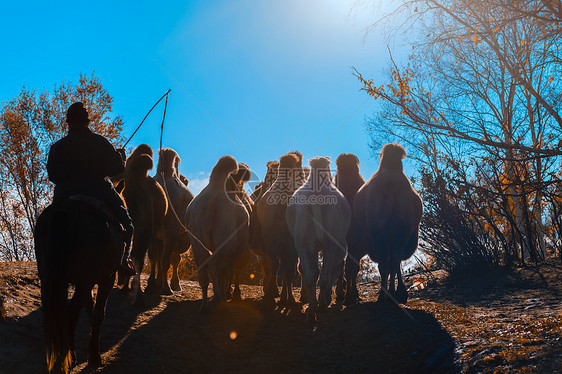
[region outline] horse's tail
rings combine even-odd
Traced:
[[[67,268],[70,251],[69,232],[70,228],[66,226],[70,220],[66,219],[64,211],[56,211],[47,222],[47,237],[39,238],[45,252],[42,256],[43,264],[41,283],[42,302],[44,322],[47,344],[46,356],[49,373],[69,373],[72,365],[71,342],[70,329],[68,321],[68,287]]]

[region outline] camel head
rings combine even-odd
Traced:
[[[251,174],[251,172],[248,166],[244,163],[239,163],[238,166],[238,170],[236,173],[232,173],[235,182],[238,183],[244,183],[250,180]]]
[[[383,148],[380,155],[381,160],[379,168],[394,169],[402,170],[402,161],[406,156],[406,152],[404,148],[400,144],[396,143],[387,143]]]

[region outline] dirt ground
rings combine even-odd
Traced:
[[[360,285],[361,303],[350,307],[333,306],[319,314],[319,322],[314,326],[305,324],[304,307],[270,310],[261,306],[261,288],[257,286],[242,286],[242,303],[229,303],[208,314],[199,313],[200,289],[195,282],[182,281],[183,290],[169,297],[145,296],[146,307],[131,307],[127,297],[114,290],[109,300],[101,338],[104,366],[95,370],[86,366],[88,334],[87,317],[83,312],[76,334],[78,362],[72,373],[196,373],[200,372],[273,373],[298,372],[306,373],[367,372],[387,373],[484,372],[562,372],[562,265],[551,263],[538,267],[530,267],[509,271],[499,270],[460,279],[451,279],[441,276],[428,276],[425,290],[411,290],[409,303],[402,307],[375,302],[379,285],[370,283]],[[4,302],[6,319],[0,323],[0,373],[45,373],[43,336],[38,282],[34,263],[0,264],[0,289]]]

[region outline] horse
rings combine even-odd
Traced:
[[[406,151],[400,144],[385,144],[380,155],[381,159],[378,170],[358,191],[354,200],[354,213],[366,236],[367,243],[367,253],[371,259],[378,264],[381,280],[381,290],[379,296],[380,301],[385,301],[390,294],[400,303],[406,303],[408,296],[401,274],[400,263],[412,256],[418,245],[419,227],[422,214],[422,201],[403,171],[402,159],[406,157]],[[398,283],[395,291],[395,276]]]
[[[320,280],[319,307],[327,307],[331,302],[332,287],[342,270],[347,251],[346,236],[351,220],[351,209],[343,194],[334,185],[329,167],[331,161],[326,157],[317,157],[308,161],[311,168],[310,176],[304,185],[297,190],[291,198],[286,211],[286,222],[293,237],[307,294],[309,305],[306,312],[306,322],[316,321],[317,302],[316,297],[316,285],[319,273],[318,260],[318,252],[322,250],[323,258]]]
[[[92,197],[76,195],[49,205],[38,217],[34,233],[35,249],[39,276],[41,283],[41,296],[44,326],[46,335],[46,359],[49,373],[68,373],[75,360],[74,345],[74,333],[81,309],[86,306],[90,317],[89,366],[96,367],[101,365],[100,344],[100,329],[104,316],[107,299],[115,281],[115,276],[123,252],[122,235],[122,228],[112,214],[105,208],[102,202]],[[75,291],[69,303],[68,299],[68,285],[73,283]],[[91,294],[94,284],[98,286],[95,302]]]

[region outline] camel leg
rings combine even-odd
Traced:
[[[127,277],[123,276],[119,271],[118,275],[118,279],[117,283],[120,288],[119,293],[123,294],[127,294],[130,290],[129,286],[130,282],[130,277]]]
[[[345,264],[345,269],[346,287],[344,303],[347,305],[356,303],[361,300],[359,297],[357,286],[357,276],[360,268],[359,264],[356,259],[351,259],[348,257]]]
[[[179,253],[175,252],[173,252],[170,257],[173,272],[170,284],[173,291],[181,291],[181,288],[179,280],[178,272],[178,268],[181,258]]]
[[[388,287],[390,295],[393,295],[391,296],[395,297],[395,284],[396,270],[396,266],[393,261],[392,261],[390,265],[389,272],[389,282]]]
[[[296,303],[293,293],[293,281],[298,261],[298,257],[295,252],[286,257],[282,264],[283,289],[282,290],[281,300],[280,301],[282,305],[290,306]]]
[[[343,271],[342,271],[337,279],[336,284],[336,303],[340,304],[344,303],[346,294],[347,284],[348,283],[345,277],[346,272],[345,270],[347,266],[347,262],[345,260],[343,263]]]
[[[400,263],[399,262],[396,268],[397,284],[398,282],[396,294],[396,298],[398,302],[404,304],[407,302],[408,298],[408,293],[405,286],[401,273]]]
[[[150,237],[151,233],[142,230],[138,230],[135,234],[133,241],[133,246],[131,252],[131,257],[136,273],[132,278],[131,284],[132,298],[133,305],[139,306],[143,306],[142,293],[140,282],[140,278],[144,265],[144,259],[150,243]]]
[[[204,312],[207,311],[208,294],[209,278],[206,266],[198,271],[198,281],[200,285],[202,292],[202,302],[200,308],[200,312]]]
[[[237,301],[241,301],[241,292],[239,284],[241,275],[241,270],[239,269],[234,272],[234,289],[232,293],[232,300]]]
[[[265,261],[265,266],[269,275],[266,284],[264,284],[264,296],[263,300],[267,303],[274,303],[275,295],[278,294],[277,281],[277,274],[279,266],[279,260],[272,256],[268,256],[264,259]]]
[[[321,307],[328,307],[331,303],[332,288],[337,279],[340,277],[343,271],[343,265],[346,253],[346,252],[341,249],[339,245],[331,242],[327,244],[326,249],[323,254],[324,258],[320,279],[320,298],[319,302]]]
[[[264,295],[266,294],[266,290],[270,281],[273,276],[271,273],[273,270],[273,265],[274,260],[269,255],[264,252],[259,257],[259,262],[262,269],[263,277],[264,275],[263,282],[263,287]],[[280,296],[276,286],[273,290],[273,297],[274,299]]]
[[[317,321],[316,316],[317,309],[316,288],[319,273],[318,266],[318,255],[316,251],[311,251],[304,250],[300,251],[299,250],[302,267],[304,283],[308,292],[308,307],[306,311],[306,323],[313,323]]]
[[[176,245],[177,239],[177,234],[168,235],[167,231],[165,234],[164,244],[162,254],[160,261],[160,266],[158,276],[161,280],[160,282],[161,286],[160,293],[163,295],[169,295],[173,294],[173,293],[168,283],[167,276],[170,265],[170,259],[172,252]]]
[[[157,273],[157,269],[159,265],[159,258],[161,257],[162,249],[163,242],[158,239],[154,239],[149,249],[148,254],[151,266],[150,270],[150,274],[147,282],[147,286],[145,290],[145,293],[156,294],[158,289],[160,289],[161,285],[159,285],[156,277]]]
[[[381,279],[381,289],[379,293],[378,301],[384,301],[387,299],[388,295],[387,296],[388,288],[388,280],[389,272],[388,265],[383,262],[378,263],[378,267]]]
[[[308,302],[308,294],[306,286],[304,279],[304,274],[301,261],[299,261],[299,267],[298,265],[299,272],[301,276],[301,291],[299,301],[303,304],[309,303]]]
[[[100,366],[102,362],[100,352],[100,331],[104,316],[107,300],[114,281],[114,275],[104,281],[99,283],[91,326],[90,331],[89,357],[88,364],[89,366],[96,367]]]

